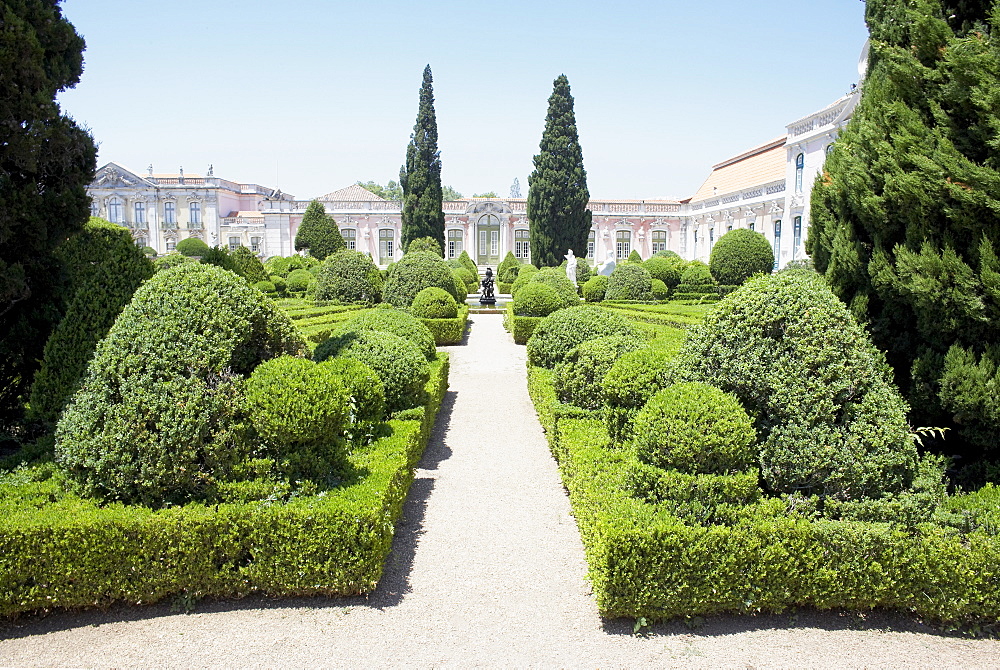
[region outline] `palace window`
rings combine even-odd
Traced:
[[[145,202],[134,202],[134,222],[137,224],[146,224],[146,215]]]
[[[357,230],[353,228],[345,228],[340,231],[348,250],[355,251],[357,250]]]
[[[90,210],[92,216],[97,218],[100,214],[100,205],[96,200],[92,200]]]
[[[616,232],[616,249],[617,259],[622,260],[627,259],[631,251],[631,231],[620,230]]]
[[[172,201],[168,201],[164,203],[164,224],[172,227],[176,225],[176,204]]]
[[[832,153],[834,145],[832,142],[826,146],[825,151],[825,155],[828,156]]]
[[[176,247],[176,241],[172,239],[168,239],[166,242],[166,249],[167,253],[175,252]]]
[[[453,229],[448,230],[447,249],[449,259],[455,259],[462,255],[463,249],[463,231],[460,229]]]
[[[515,241],[515,257],[526,261],[530,259],[529,229],[520,229],[514,231]]]
[[[667,251],[667,231],[652,231],[652,253],[656,253],[660,251]]]
[[[687,249],[688,225],[684,224],[681,228],[680,242],[681,244],[681,255],[687,255]]]
[[[775,260],[774,263],[774,270],[778,270],[780,262],[781,236],[781,221],[777,219],[774,223],[774,231],[773,252]]]
[[[260,252],[260,247],[261,237],[250,237],[250,248],[252,252],[256,254]]]
[[[239,248],[241,246],[241,238],[237,236],[229,236],[228,241],[229,251],[232,252]]]
[[[123,205],[121,200],[116,197],[112,197],[108,202],[108,220],[112,223],[120,224],[123,223]]]
[[[749,223],[749,230],[751,231],[755,231],[755,222],[756,221],[752,220]]]
[[[714,226],[709,228],[709,249],[711,249],[714,245]]]
[[[596,234],[594,230],[591,230],[588,237],[587,250],[586,258],[593,260],[595,252],[596,240]]]
[[[144,247],[148,246],[148,242],[147,238],[143,237],[140,237],[136,239],[136,245],[141,248]]]
[[[802,224],[802,216],[798,216],[793,219],[793,239],[792,260],[795,260],[797,251],[801,244]]]
[[[386,265],[393,260],[394,254],[394,235],[395,231],[392,229],[379,229],[379,264]]]
[[[801,193],[803,189],[804,158],[804,154],[801,153],[797,155],[795,162],[795,193]]]
[[[201,206],[200,202],[191,202],[189,205],[189,216],[190,214],[189,222],[192,228],[200,228],[202,223],[201,216]]]

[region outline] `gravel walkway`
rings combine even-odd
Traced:
[[[752,667],[1000,667],[1000,641],[948,638],[899,616],[807,612],[796,615],[712,618],[692,631],[680,624],[659,625],[642,637],[632,637],[631,622],[601,620],[586,583],[583,550],[569,504],[525,388],[524,348],[515,346],[496,315],[473,315],[467,345],[452,348],[451,386],[431,442],[417,473],[381,584],[368,598],[274,600],[263,598],[200,603],[192,614],[171,613],[168,605],[113,608],[106,612],[59,613],[0,624],[0,666],[341,666]]]

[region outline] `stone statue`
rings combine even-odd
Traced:
[[[606,261],[601,266],[598,272],[599,275],[610,276],[616,267],[615,254],[614,250],[608,250]]]
[[[496,305],[496,299],[494,293],[494,284],[493,273],[490,267],[487,267],[485,274],[485,278],[481,281],[482,291],[480,297],[480,305]]]
[[[576,274],[577,266],[577,260],[571,248],[565,256],[567,260],[566,274],[568,279],[572,282],[574,286],[577,286]]]

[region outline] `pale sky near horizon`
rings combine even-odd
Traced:
[[[275,186],[304,200],[369,178],[383,184],[396,179],[415,119],[423,66],[432,65],[444,182],[466,195],[492,190],[506,197],[516,176],[525,196],[555,76],[565,72],[571,85],[590,192],[593,198],[681,198],[691,196],[716,163],[784,133],[786,125],[835,101],[858,79],[857,60],[867,35],[859,0],[706,0],[702,2],[606,2],[557,0],[463,3],[452,1],[357,3],[290,0],[280,3],[175,0],[150,4],[121,0],[64,0],[63,12],[88,42],[81,84],[59,96],[64,111],[91,130],[99,145],[99,165],[114,161],[143,175],[151,162],[156,172],[203,173],[213,163],[216,177]]]

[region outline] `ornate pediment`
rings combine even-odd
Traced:
[[[505,201],[474,201],[469,204],[466,211],[467,214],[495,213],[498,214],[512,214],[510,206]]]
[[[95,178],[91,185],[92,187],[104,189],[127,188],[144,188],[153,186],[147,180],[113,163],[109,163],[97,171]]]

